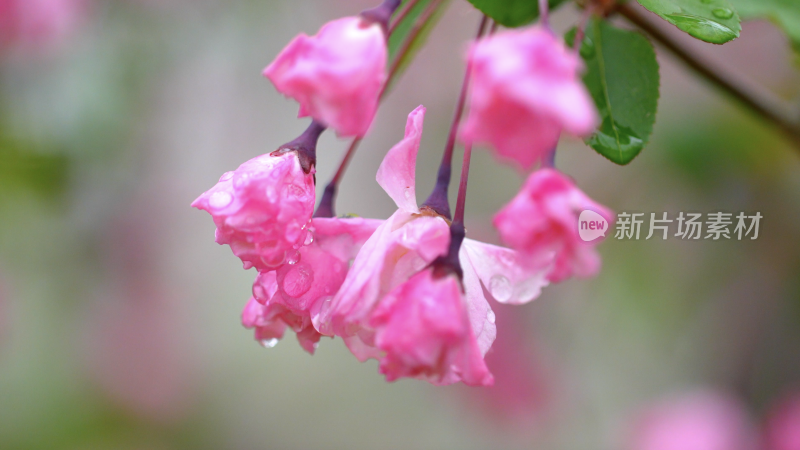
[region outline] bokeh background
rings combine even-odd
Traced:
[[[660,48],[661,99],[653,141],[628,167],[615,166],[576,140],[563,139],[556,164],[593,198],[619,212],[760,212],[763,217],[758,240],[683,241],[678,238],[624,241],[609,239],[600,247],[605,266],[599,277],[547,287],[536,302],[520,307],[496,306],[499,338],[487,358],[498,380],[495,388],[436,387],[414,380],[385,383],[374,362],[358,363],[339,340],[324,340],[313,358],[300,349],[291,333],[277,347],[264,350],[238,322],[256,273],[244,270],[228,248],[213,243],[213,221],[188,205],[226,171],[297,136],[308,124],[296,119],[297,105],[278,94],[259,72],[297,32],[314,33],[324,22],[372,6],[369,0],[61,0],[58,20],[33,24],[26,33],[0,27],[0,449],[488,449],[625,449],[652,405],[695,396],[721,398],[742,416],[738,431],[760,442],[777,407],[790,400],[800,384],[800,153],[768,125],[690,73]],[[384,153],[402,136],[406,115],[420,103],[429,108],[417,175],[420,196],[431,190],[464,69],[463,52],[480,16],[465,0],[453,0],[437,29],[384,105],[342,184],[337,211],[386,219],[395,207],[373,178]],[[746,23],[740,38],[721,47],[674,35],[708,59],[789,100],[800,95],[796,58],[783,35],[767,22]],[[495,242],[490,216],[517,192],[523,177],[482,151],[475,151],[467,208],[469,235]],[[319,184],[332,174],[348,143],[327,132],[319,143]],[[577,21],[580,13],[570,4],[555,13],[555,28],[563,32]]]

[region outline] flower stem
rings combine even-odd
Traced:
[[[714,66],[707,61],[689,51],[673,38],[653,24],[639,12],[625,4],[617,5],[616,10],[627,19],[660,43],[699,75],[707,80],[738,100],[745,106],[775,124],[798,149],[800,146],[800,118],[782,101],[766,91],[732,75],[731,71],[726,71]]]
[[[365,19],[378,23],[383,27],[384,31],[388,34],[389,26],[389,22],[396,9],[400,6],[402,0],[384,0],[381,4],[373,8],[362,11],[360,15]]]
[[[432,192],[423,205],[432,209],[437,213],[448,218],[451,218],[448,196],[448,192],[452,171],[452,157],[460,121],[462,117],[468,91],[471,74],[471,64],[468,62],[465,72],[453,119],[440,166],[438,171],[436,184]],[[481,20],[476,39],[480,39],[485,32],[488,22],[488,18],[485,14]]]
[[[464,153],[459,188],[456,205],[455,216],[450,226],[450,242],[447,254],[439,257],[431,264],[435,277],[441,277],[451,273],[456,274],[460,280],[463,280],[463,270],[460,264],[459,255],[461,246],[465,237],[466,232],[464,224],[464,216],[466,196],[471,158],[472,146],[467,144],[464,149]]]
[[[555,146],[545,154],[541,161],[541,168],[555,168],[555,157],[557,146]]]
[[[539,14],[541,23],[544,28],[549,28],[549,7],[548,0],[539,0]]]
[[[463,224],[467,188],[468,182],[472,148],[470,144],[465,145],[462,166],[459,188],[457,196],[456,209],[453,222],[459,222]]]
[[[418,18],[401,46],[392,62],[386,81],[380,93],[379,97],[382,102],[387,94],[389,85],[394,81],[398,74],[402,63],[405,58],[409,53],[414,43],[426,25],[432,18],[438,7],[443,0],[432,0],[425,10]],[[352,141],[340,163],[338,168],[332,179],[326,184],[325,192],[318,207],[318,213],[315,213],[315,217],[335,217],[335,211],[334,205],[336,194],[338,190],[338,185],[349,163],[356,151],[362,139],[361,137],[356,137]],[[416,3],[417,0],[411,0],[411,2]],[[331,214],[329,215],[317,215],[319,214]]]
[[[316,148],[319,137],[325,131],[327,127],[314,119],[307,129],[297,138],[287,143],[282,145],[275,151],[270,154],[275,155],[283,154],[292,151],[296,151],[302,168],[305,173],[309,173],[312,167],[316,165]]]
[[[572,47],[575,53],[578,54],[580,50],[581,44],[584,40],[586,27],[591,16],[594,12],[593,4],[588,4],[584,9],[577,27],[575,36],[573,42]]]

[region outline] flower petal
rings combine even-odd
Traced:
[[[416,201],[415,182],[415,171],[416,161],[423,129],[423,124],[426,108],[421,105],[413,111],[408,116],[405,132],[405,137],[388,152],[380,166],[376,178],[379,184],[394,201],[399,208],[410,213],[419,213]]]

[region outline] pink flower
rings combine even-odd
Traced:
[[[385,374],[388,381],[393,381],[401,377],[412,377],[426,379],[435,384],[448,384],[459,380],[470,385],[491,385],[494,379],[486,366],[477,342],[472,336],[472,330],[464,300],[461,282],[454,273],[438,277],[432,268],[428,268],[418,273],[386,295],[370,316],[370,325],[375,331],[375,346],[386,354],[380,360],[380,372]]]
[[[38,46],[44,46],[58,43],[77,29],[86,12],[86,2],[82,0],[0,0],[0,45],[9,43],[30,44]]]
[[[310,116],[332,128],[341,136],[361,136],[365,135],[377,111],[379,96],[386,78],[387,44],[384,32],[380,24],[358,17],[346,17],[325,24],[315,36],[298,35],[262,73],[275,85],[277,91],[300,102],[299,117]]]
[[[508,30],[480,40],[471,45],[468,56],[472,74],[469,114],[461,130],[460,138],[465,142],[490,144],[502,158],[509,159],[528,169],[546,153],[554,148],[562,131],[581,136],[590,135],[598,121],[594,104],[579,76],[582,65],[579,58],[549,31],[538,27],[532,27],[522,30]]]
[[[380,224],[378,220],[358,218],[314,218],[311,223],[310,231],[314,241],[299,249],[300,258],[296,263],[283,265],[275,271],[260,272],[253,287],[253,296],[245,308],[242,319],[246,328],[255,328],[256,340],[267,346],[272,346],[281,338],[287,326],[294,330],[303,348],[312,355],[321,336],[313,320],[319,316],[320,310],[329,305],[333,296],[339,289],[348,271],[350,262],[355,256],[361,246]]]
[[[765,450],[800,450],[800,394],[796,393],[784,399],[771,409],[768,418],[765,429]]]
[[[626,448],[630,450],[751,450],[755,448],[756,437],[752,426],[743,407],[734,399],[718,392],[694,392],[657,404],[642,414],[635,423]]]
[[[308,173],[303,172],[296,152],[288,151],[262,155],[246,162],[234,171],[223,174],[218,183],[195,200],[191,206],[210,212],[217,227],[216,243],[229,245],[235,255],[242,259],[245,270],[255,266],[260,271],[273,270],[287,262],[294,262],[299,256],[297,251],[310,237],[306,230],[312,215],[315,201],[314,168]]]
[[[502,302],[523,302],[535,298],[546,281],[542,272],[526,273],[519,269],[514,251],[465,239],[459,257],[463,271],[463,291],[454,275],[435,279],[426,268],[438,257],[446,253],[450,242],[450,233],[448,221],[427,208],[419,209],[415,200],[415,164],[420,142],[425,109],[420,106],[409,115],[404,139],[389,151],[378,172],[378,182],[400,208],[365,242],[330,307],[321,313],[320,322],[341,337],[359,360],[378,358],[383,373],[391,380],[404,376],[425,379],[437,384],[447,384],[460,381],[470,384],[486,385],[492,382],[482,358],[493,342],[495,335],[494,315],[484,295],[484,287]]]
[[[524,254],[529,265],[540,266],[543,258],[547,261],[548,255],[555,254],[555,264],[547,276],[550,281],[557,282],[572,276],[587,277],[595,275],[600,269],[601,261],[595,247],[601,239],[585,242],[580,237],[578,227],[578,217],[583,210],[591,210],[603,217],[608,223],[609,230],[613,223],[613,213],[584,194],[570,179],[554,169],[539,169],[530,175],[515,198],[497,213],[493,221],[505,243]]]

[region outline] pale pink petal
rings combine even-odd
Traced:
[[[418,213],[415,189],[415,166],[423,129],[423,124],[426,108],[421,105],[409,114],[407,121],[404,138],[387,153],[378,170],[376,178],[379,184],[394,201],[399,208],[411,213]]]
[[[519,253],[513,250],[469,239],[465,239],[462,245],[462,258],[466,258],[483,285],[496,301],[501,303],[520,304],[528,302],[538,297],[541,293],[541,289],[549,284],[547,276],[552,266],[552,254],[543,256],[537,263],[522,263]]]
[[[359,323],[364,319],[379,300],[395,287],[404,282],[438,256],[445,253],[450,238],[447,223],[441,218],[428,216],[412,215],[401,209],[380,226],[365,244],[355,259],[348,275],[334,299],[331,310],[333,330],[336,335],[348,336],[360,329]]]
[[[462,243],[462,248],[459,255],[460,262],[463,273],[463,282],[466,304],[471,327],[479,349],[482,356],[485,356],[487,352],[496,338],[496,317],[489,304],[484,294],[484,290],[476,270],[468,256],[467,252]]]

